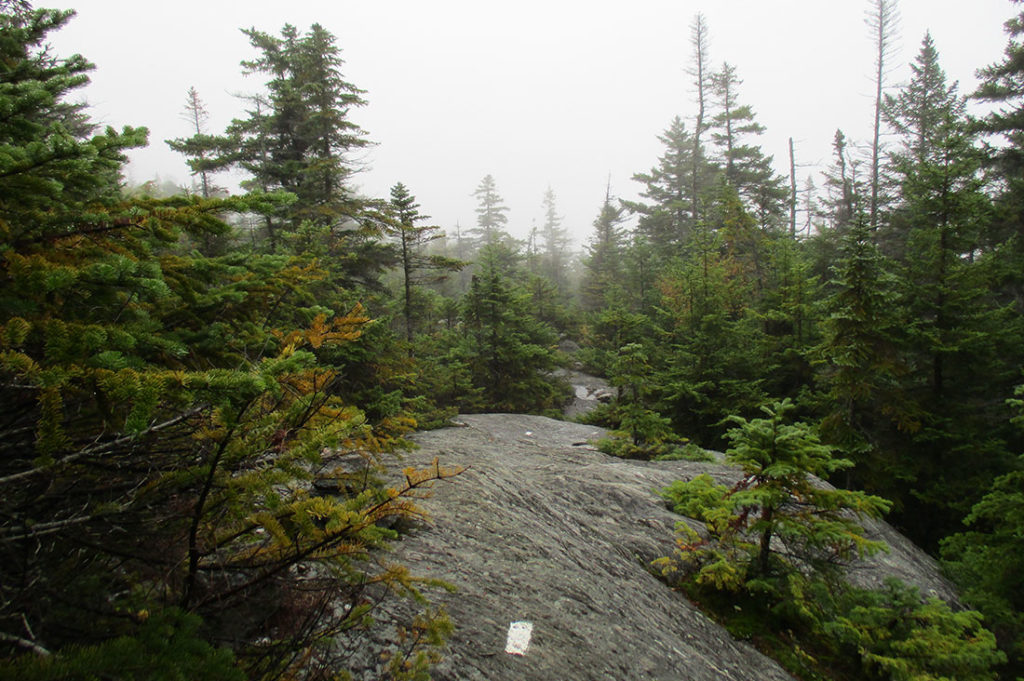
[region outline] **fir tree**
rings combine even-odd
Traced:
[[[3,80],[0,108],[15,114],[0,120],[0,221],[8,238],[0,268],[0,531],[0,675],[33,678],[109,678],[120,674],[127,659],[193,678],[281,677],[295,673],[297,662],[337,670],[339,661],[320,645],[323,639],[365,622],[370,603],[360,598],[369,584],[409,585],[404,570],[369,568],[368,556],[395,535],[377,523],[384,517],[408,517],[412,491],[444,473],[413,474],[390,494],[372,479],[373,456],[355,477],[340,469],[328,473],[346,493],[330,497],[315,495],[310,471],[319,469],[323,450],[343,446],[379,454],[398,445],[404,422],[374,423],[348,396],[335,356],[357,342],[370,321],[310,259],[236,252],[213,258],[180,247],[182,240],[230,230],[219,216],[250,211],[273,212],[285,205],[260,194],[229,199],[124,197],[118,189],[124,150],[146,141],[142,129],[96,133],[64,99],[84,81],[88,65],[82,57],[56,60],[42,44],[47,32],[62,26],[70,12],[27,11],[0,15]],[[230,650],[215,649],[208,637],[228,620],[234,632]],[[287,616],[273,625],[249,607],[255,601]],[[354,608],[328,615],[327,602],[350,597]],[[255,646],[261,636],[274,636],[273,648]],[[47,652],[45,665],[25,660]]]
[[[479,268],[463,301],[462,308],[463,341],[461,350],[465,362],[469,365],[474,386],[480,388],[486,405],[490,410],[537,413],[557,407],[564,396],[561,389],[544,373],[555,368],[554,347],[558,340],[552,328],[536,318],[530,304],[530,294],[513,280],[514,261],[504,246],[493,245],[483,248],[478,262]]]
[[[1001,166],[1001,175],[1011,182],[1019,182],[1021,168],[1024,164],[1024,88],[1020,87],[1024,74],[1024,12],[1020,12],[1004,24],[1009,39],[1004,50],[1004,59],[979,70],[978,76],[983,80],[972,96],[977,99],[998,107],[979,120],[979,129],[986,134],[1000,136],[1007,142],[990,150],[992,158]],[[1011,0],[1016,4],[1021,4],[1021,0]]]
[[[782,181],[772,168],[772,159],[764,155],[760,148],[744,142],[744,137],[761,135],[765,130],[763,126],[756,122],[752,107],[738,103],[737,89],[741,82],[732,66],[726,62],[720,71],[711,75],[711,90],[717,99],[719,111],[710,121],[711,138],[721,151],[725,179],[741,196],[750,210],[754,211],[763,230],[778,221],[786,196]]]
[[[418,284],[442,281],[451,272],[460,270],[466,263],[440,255],[425,253],[428,244],[444,237],[439,227],[415,224],[430,218],[419,213],[420,207],[415,198],[401,182],[392,186],[390,206],[394,216],[393,234],[398,246],[400,267],[402,272],[402,316],[404,321],[405,335],[411,354],[415,327],[414,295]]]
[[[506,241],[510,238],[505,230],[508,220],[507,214],[508,210],[498,192],[496,183],[492,175],[488,174],[481,181],[478,187],[473,193],[479,204],[476,209],[477,217],[477,228],[470,231],[479,246],[495,245]]]
[[[544,212],[544,220],[539,232],[543,245],[543,252],[541,273],[555,284],[559,292],[566,295],[568,287],[567,272],[570,242],[567,231],[562,225],[562,216],[558,215],[556,198],[553,190],[549,187],[545,192],[542,204]]]
[[[632,178],[644,186],[640,193],[646,202],[623,202],[629,210],[640,215],[638,230],[664,256],[680,252],[690,239],[695,223],[695,198],[693,194],[693,138],[687,131],[681,118],[675,117],[666,131],[657,138],[665,145],[665,152],[658,160],[658,165],[646,173],[636,173]]]
[[[600,211],[593,224],[594,230],[587,246],[584,264],[586,268],[581,286],[581,304],[585,310],[597,310],[604,304],[608,296],[621,282],[624,269],[624,245],[625,236],[620,225],[623,220],[623,206],[613,204],[609,187]]]
[[[731,489],[712,484],[708,475],[689,482],[677,482],[663,492],[683,514],[696,515],[705,520],[714,543],[703,540],[689,527],[681,528],[679,559],[687,563],[697,562],[697,583],[733,591],[756,586],[758,579],[808,566],[817,572],[831,572],[838,565],[882,549],[881,543],[866,539],[854,517],[879,518],[890,506],[884,499],[853,491],[823,488],[815,483],[812,476],[825,477],[851,462],[833,457],[831,448],[822,444],[811,427],[801,422],[788,423],[796,406],[787,399],[761,407],[765,417],[749,420],[737,417],[730,419],[736,425],[728,431],[727,460],[742,470],[745,477]],[[780,540],[787,547],[787,558],[776,555],[772,540]]]
[[[188,91],[182,117],[189,125],[192,135],[187,138],[180,138],[167,141],[168,146],[173,150],[183,154],[194,176],[198,176],[200,180],[199,191],[202,198],[211,198],[219,189],[212,184],[211,174],[224,168],[224,163],[216,158],[221,149],[218,138],[210,134],[208,127],[209,113],[194,87],[190,87]]]

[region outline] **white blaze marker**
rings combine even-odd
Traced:
[[[532,622],[526,621],[518,621],[511,623],[509,628],[505,652],[512,655],[525,655],[529,645],[533,626]]]

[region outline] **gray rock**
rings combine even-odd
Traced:
[[[616,398],[617,389],[609,385],[605,379],[593,376],[574,370],[564,370],[555,371],[555,375],[569,383],[573,390],[573,397],[563,410],[566,419],[575,419],[592,410],[602,403],[610,403]]]
[[[419,449],[406,456],[408,464],[423,467],[439,456],[441,466],[464,466],[466,471],[453,480],[435,483],[432,497],[421,502],[432,518],[398,542],[390,559],[407,565],[414,575],[444,580],[458,587],[455,594],[429,590],[430,601],[444,605],[457,628],[432,678],[442,680],[576,680],[609,679],[772,680],[792,677],[748,644],[734,639],[651,573],[650,561],[672,553],[675,523],[681,518],[670,512],[656,491],[677,479],[689,479],[705,471],[722,480],[736,479],[736,471],[719,463],[628,461],[606,456],[586,443],[604,433],[598,428],[527,415],[460,415],[461,426],[417,434]],[[867,562],[855,570],[869,583],[890,572],[942,594],[946,588],[933,562],[881,522],[871,530],[897,546],[882,562]],[[532,622],[532,637],[525,656],[511,655],[504,651],[511,622]],[[368,650],[387,643],[389,617],[408,616],[407,604],[393,602],[377,616],[380,625],[367,634],[380,639],[366,642]],[[370,659],[362,679],[377,678]]]

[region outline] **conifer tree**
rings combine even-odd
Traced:
[[[348,307],[314,262],[281,256],[235,252],[212,258],[179,248],[182,238],[227,232],[221,214],[280,209],[282,205],[261,194],[230,199],[123,197],[118,186],[125,150],[145,143],[144,129],[97,133],[64,98],[85,82],[89,64],[79,56],[58,60],[44,47],[46,35],[69,19],[71,12],[27,10],[0,14],[0,109],[13,114],[0,119],[0,219],[6,237],[0,269],[0,662],[0,676],[15,678],[115,678],[130,665],[153,664],[170,678],[291,677],[299,664],[340,669],[323,640],[364,622],[372,603],[361,598],[370,583],[408,592],[408,576],[400,569],[373,569],[368,557],[394,534],[378,523],[385,517],[408,517],[408,496],[437,472],[411,476],[390,494],[372,479],[373,456],[361,473],[324,469],[340,490],[356,490],[329,497],[311,493],[323,451],[345,445],[370,453],[397,446],[402,424],[379,427],[339,389],[341,368],[329,361],[333,353],[356,342],[369,322],[359,307]],[[217,648],[210,637],[230,621],[231,649]],[[353,608],[330,614],[329,601],[350,597]],[[283,615],[272,624],[262,608]],[[261,637],[273,637],[273,646],[256,645]]]
[[[727,461],[741,468],[745,477],[731,489],[711,484],[709,476],[674,484],[662,492],[683,512],[694,515],[698,507],[715,543],[704,541],[690,528],[681,528],[679,559],[686,563],[697,562],[697,583],[733,591],[759,586],[764,590],[769,583],[757,580],[807,567],[818,572],[834,571],[837,565],[881,550],[882,543],[866,539],[853,517],[878,518],[890,508],[884,499],[855,491],[823,488],[815,483],[812,476],[824,477],[851,464],[846,460],[833,457],[831,448],[821,443],[813,428],[801,422],[789,422],[796,407],[790,400],[785,400],[762,406],[763,417],[749,420],[735,416],[729,420],[736,425],[728,431]],[[786,546],[788,557],[778,556],[774,545],[780,540]]]
[[[640,215],[637,230],[664,256],[680,252],[688,242],[694,228],[696,215],[693,193],[693,137],[686,130],[684,122],[677,116],[672,121],[668,129],[657,138],[665,145],[665,152],[658,160],[658,164],[648,172],[634,174],[633,179],[643,185],[640,195],[647,201],[637,202],[622,202],[629,210]]]
[[[997,478],[982,499],[975,504],[964,520],[966,528],[942,541],[942,553],[945,567],[962,590],[966,603],[984,614],[987,627],[995,633],[1001,649],[1008,653],[1010,665],[1005,674],[1007,678],[1020,676],[1024,668],[1024,592],[1021,588],[1019,576],[1024,570],[1024,458],[1020,458],[1014,470]],[[1015,392],[1016,398],[1007,401],[1016,413],[1012,420],[1020,429],[1024,426],[1024,387],[1018,387]]]
[[[608,294],[621,284],[624,267],[624,243],[625,235],[620,225],[623,219],[623,206],[613,204],[609,186],[600,211],[593,224],[594,230],[587,246],[584,264],[586,268],[581,285],[581,304],[585,310],[597,310],[606,302]]]
[[[765,372],[765,336],[756,308],[760,235],[755,223],[731,187],[723,183],[691,243],[689,256],[663,271],[658,282],[659,301],[657,307],[663,332],[671,348],[659,379],[664,395],[663,413],[670,416],[678,431],[705,447],[717,446],[722,435],[721,422],[727,415],[751,411],[762,401]]]
[[[917,427],[916,411],[903,394],[900,381],[906,370],[899,352],[900,335],[896,301],[899,282],[872,237],[865,213],[861,213],[842,236],[838,258],[830,285],[833,291],[825,301],[826,314],[822,322],[822,341],[815,354],[824,364],[818,374],[827,391],[829,410],[822,429],[827,441],[847,452],[855,464],[854,473],[856,485],[900,502],[902,496],[894,486],[907,475],[888,454],[894,429],[909,430]]]
[[[219,189],[212,184],[211,174],[224,168],[223,162],[216,159],[221,148],[218,138],[212,135],[208,128],[209,113],[194,87],[190,87],[186,96],[186,103],[181,116],[189,125],[192,135],[187,138],[180,138],[167,141],[168,146],[173,150],[183,154],[194,176],[198,176],[200,181],[199,190],[202,198],[211,198]]]
[[[990,150],[992,158],[1001,166],[1003,176],[1009,182],[1015,183],[1020,181],[1019,169],[1024,165],[1024,90],[1021,86],[1024,65],[1024,10],[1006,22],[1005,29],[1009,37],[1002,60],[979,70],[978,76],[983,80],[972,96],[977,99],[997,107],[979,120],[979,129],[987,134],[1000,136],[1007,142]],[[1022,0],[1010,0],[1015,4],[1020,5]],[[1014,190],[1020,189],[1014,184]]]
[[[1005,365],[998,359],[1007,329],[991,299],[985,264],[975,259],[979,233],[991,210],[983,185],[980,154],[965,113],[966,101],[946,81],[932,39],[926,34],[914,65],[912,81],[887,103],[887,119],[900,136],[900,146],[891,156],[890,165],[902,191],[890,219],[893,249],[902,266],[903,289],[902,306],[906,319],[905,355],[913,370],[907,377],[907,388],[924,410],[921,430],[914,436],[916,453],[911,463],[923,488],[916,497],[930,507],[927,543],[937,542],[939,519],[947,526],[969,509],[972,489],[983,488],[1006,462],[994,437],[988,441],[985,463],[974,462],[965,468],[957,451],[976,436],[967,433],[1006,431],[1000,420],[992,421],[992,390],[1007,394],[1017,377],[1005,374]]]
[[[711,138],[721,151],[725,180],[739,193],[748,207],[757,214],[762,230],[777,221],[786,197],[781,177],[776,174],[771,165],[773,159],[764,155],[759,147],[744,142],[744,137],[761,135],[766,128],[756,122],[752,107],[739,104],[737,90],[742,81],[738,77],[733,66],[725,62],[720,71],[711,75],[711,93],[716,97],[719,111],[710,121]]]
[[[394,237],[398,245],[400,266],[402,271],[402,315],[404,320],[405,336],[411,354],[415,327],[414,318],[414,293],[418,284],[443,280],[448,273],[461,269],[465,263],[445,256],[429,254],[423,251],[430,242],[440,239],[444,236],[439,227],[415,224],[430,218],[419,213],[419,204],[405,185],[400,182],[392,186],[390,203],[394,216]]]
[[[319,250],[323,256],[329,254],[336,273],[352,282],[375,283],[376,273],[391,262],[393,255],[381,246],[379,236],[386,221],[356,196],[350,185],[356,167],[350,153],[370,145],[363,130],[349,118],[352,108],[364,106],[363,91],[344,79],[340,71],[343,64],[334,36],[316,23],[305,34],[286,24],[279,37],[253,28],[244,30],[257,56],[241,63],[246,73],[266,76],[266,94],[252,95],[246,117],[234,120],[223,135],[211,141],[203,134],[170,142],[175,149],[194,154],[211,147],[220,151],[218,156],[203,158],[204,168],[238,167],[250,176],[241,184],[248,190],[264,192],[288,192],[294,201],[263,215],[267,251],[278,252]]]
[[[837,130],[833,139],[833,161],[824,177],[825,194],[820,205],[818,232],[809,243],[813,255],[815,274],[824,279],[831,277],[831,268],[839,258],[840,243],[860,214],[866,214],[865,194],[859,163],[850,152],[847,138],[841,130]]]
[[[563,295],[567,293],[568,283],[566,269],[568,265],[570,241],[566,230],[562,225],[562,216],[558,215],[556,198],[553,190],[549,187],[545,192],[542,203],[544,214],[544,220],[539,233],[543,244],[543,263],[542,274],[555,284],[557,288]]]
[[[991,141],[986,148],[985,162],[998,180],[1000,190],[996,194],[996,212],[981,235],[981,247],[995,251],[1001,276],[996,289],[1005,303],[1011,305],[1018,315],[1024,313],[1024,241],[1021,237],[1024,232],[1024,161],[1024,58],[1024,10],[1019,12],[1004,24],[1008,37],[1003,59],[980,70],[978,75],[982,82],[972,96],[986,107],[987,113],[975,122],[977,129]],[[1018,7],[1021,0],[1012,0]]]
[[[510,238],[505,231],[508,220],[507,213],[508,209],[498,191],[496,182],[491,174],[487,174],[473,193],[478,203],[476,210],[477,216],[477,227],[469,232],[477,243],[478,247],[498,244]]]
[[[474,386],[481,389],[485,405],[489,410],[540,413],[558,406],[564,395],[560,387],[544,373],[555,368],[555,346],[558,340],[552,328],[535,317],[530,305],[530,294],[513,280],[515,259],[505,246],[491,245],[483,247],[478,262],[479,268],[462,303],[463,342],[461,346],[462,357],[469,366]]]
[[[969,279],[976,270],[969,257],[976,247],[979,223],[987,215],[987,201],[981,190],[980,159],[973,135],[968,131],[964,99],[957,94],[955,85],[947,87],[930,34],[925,36],[913,70],[911,83],[887,103],[887,119],[900,136],[901,148],[892,155],[891,165],[901,183],[902,200],[893,217],[893,239],[907,245],[895,248],[905,263],[907,283],[913,288],[910,313],[921,336],[915,344],[928,356],[931,390],[937,399],[943,399],[951,357],[958,357],[957,365],[976,355],[962,345],[973,333],[964,326],[977,310],[981,282]]]

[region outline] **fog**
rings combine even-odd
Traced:
[[[52,39],[57,55],[80,52],[97,65],[92,84],[82,91],[96,120],[111,125],[144,125],[150,129],[150,148],[133,153],[129,180],[140,183],[155,177],[189,185],[188,168],[163,140],[191,134],[181,115],[188,87],[195,86],[210,112],[210,129],[216,133],[243,110],[237,95],[259,90],[259,77],[244,77],[238,62],[255,55],[239,28],[251,27],[277,34],[286,22],[303,30],[316,21],[336,36],[345,60],[343,76],[365,91],[369,106],[351,113],[376,145],[358,159],[365,167],[356,180],[365,194],[384,197],[396,181],[407,185],[436,224],[448,229],[475,224],[473,191],[485,174],[492,174],[509,210],[509,232],[522,237],[542,217],[541,196],[550,185],[567,228],[579,243],[585,241],[609,183],[614,196],[634,197],[638,188],[630,176],[650,169],[663,149],[657,138],[676,114],[689,121],[697,110],[688,69],[691,63],[690,26],[696,12],[703,12],[710,30],[711,64],[731,63],[741,79],[739,102],[751,105],[767,131],[760,141],[780,172],[788,172],[788,138],[794,138],[800,181],[828,164],[833,133],[840,127],[854,143],[868,141],[872,122],[874,47],[865,19],[868,0],[695,0],[614,2],[546,1],[489,2],[453,0],[413,1],[268,2],[80,0],[36,5],[75,8],[79,16]],[[904,81],[926,30],[930,30],[949,78],[960,81],[962,93],[974,90],[976,69],[998,60],[1007,41],[1001,24],[1014,13],[1009,0],[900,0],[900,28],[888,83],[895,86]]]

